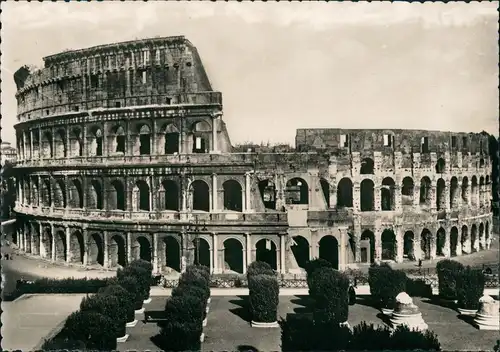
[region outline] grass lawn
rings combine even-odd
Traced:
[[[280,328],[262,329],[250,327],[250,317],[246,308],[248,300],[246,296],[236,297],[212,297],[208,319],[208,325],[204,329],[205,341],[202,345],[203,351],[280,351]],[[443,350],[485,351],[492,350],[498,336],[498,331],[479,331],[467,322],[459,318],[454,310],[437,305],[427,299],[415,298],[414,302],[421,310],[423,317],[429,328],[437,334]],[[155,323],[145,324],[140,320],[136,327],[127,329],[130,336],[128,341],[118,345],[119,350],[134,350],[139,351],[160,349],[154,342],[154,336],[158,334],[159,330]],[[349,307],[349,322],[351,326],[357,325],[362,321],[378,324],[384,324],[379,310],[371,306],[369,300],[358,296],[358,304]],[[308,301],[308,296],[280,296],[279,315],[284,318],[290,313],[304,313],[309,311],[307,307]],[[151,303],[145,306],[148,311],[163,310],[167,297],[153,297]]]

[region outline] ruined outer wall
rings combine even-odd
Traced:
[[[46,66],[40,70],[32,72],[24,67],[16,72],[15,78],[18,89],[16,96],[18,104],[18,121],[24,121],[89,109],[158,104],[186,104],[221,103],[221,94],[213,91],[200,58],[194,46],[183,36],[178,37],[156,38],[105,45],[86,49],[69,51],[43,58]]]

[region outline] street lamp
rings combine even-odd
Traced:
[[[206,221],[204,220],[200,222],[197,215],[195,215],[195,221],[190,223],[189,224],[187,228],[188,231],[193,233],[195,234],[195,238],[196,248],[192,249],[196,249],[195,258],[195,264],[199,264],[199,251],[200,245],[199,247],[200,233],[201,231],[205,231],[207,230],[206,225]]]

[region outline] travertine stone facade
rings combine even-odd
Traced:
[[[136,258],[151,260],[156,271],[180,271],[188,263],[197,261],[210,267],[213,273],[244,272],[251,260],[264,260],[283,273],[298,273],[309,258],[323,257],[342,269],[354,263],[370,262],[376,259],[402,261],[408,259],[448,257],[488,248],[491,240],[490,183],[491,167],[488,155],[487,135],[428,131],[311,129],[296,131],[297,151],[290,153],[233,153],[229,136],[222,118],[222,94],[213,91],[196,50],[183,36],[121,43],[62,53],[45,58],[45,68],[35,73],[23,68],[16,72],[19,123],[15,126],[18,144],[17,189],[18,232],[15,239],[25,251],[56,261],[113,268]]]

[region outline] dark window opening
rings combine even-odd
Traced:
[[[116,152],[120,152],[125,153],[125,136],[121,135],[117,136],[116,137]]]
[[[468,147],[468,138],[466,137],[462,137],[462,144],[464,148]]]
[[[349,139],[347,134],[344,134],[340,135],[340,147],[345,147],[343,148],[349,147]]]
[[[121,106],[121,102],[115,102],[115,108],[120,108]]]
[[[78,112],[79,110],[79,106],[74,106],[73,109],[74,112]]]
[[[193,153],[205,153],[206,148],[206,144],[205,139],[204,139],[201,137],[196,137],[194,138]]]
[[[150,153],[150,135],[148,134],[141,134],[140,137],[140,154],[143,155],[149,155]]]
[[[172,104],[171,103],[172,98],[168,97],[166,97],[165,100],[166,104],[168,105]]]
[[[166,133],[165,138],[165,154],[171,154],[178,153],[179,149],[179,134],[177,133]]]
[[[429,152],[428,137],[422,137],[421,142],[421,153],[427,153]]]
[[[452,148],[456,148],[457,144],[457,138],[456,136],[452,136],[451,139]]]
[[[46,115],[49,115],[50,113],[50,111],[48,110],[46,110]]]
[[[96,137],[96,155],[98,156],[102,156],[103,154],[103,138],[101,137]]]

